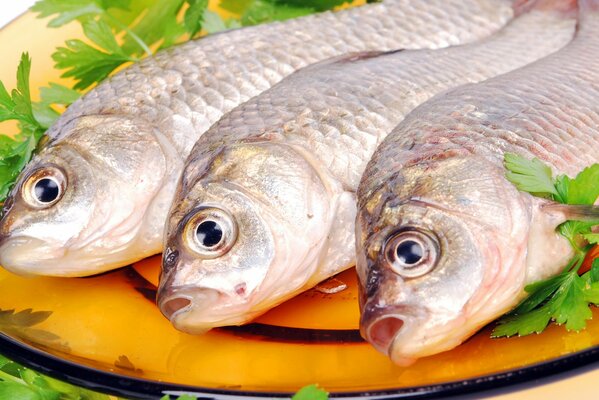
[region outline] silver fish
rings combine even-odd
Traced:
[[[527,64],[566,45],[573,36],[575,17],[559,12],[534,10],[516,19],[497,35],[475,44],[438,50],[404,51],[385,53],[363,53],[344,56],[305,68],[227,114],[198,141],[187,161],[168,221],[162,274],[158,300],[162,311],[179,330],[198,334],[215,326],[242,324],[303,290],[352,265],[354,261],[354,225],[356,209],[355,191],[366,164],[378,144],[410,110],[435,94],[461,83],[476,82]]]
[[[576,38],[564,49],[529,66],[475,85],[467,85],[436,97],[413,111],[382,143],[366,170],[359,191],[359,211],[357,229],[358,269],[361,288],[361,328],[363,336],[399,365],[407,365],[416,359],[454,348],[486,324],[510,310],[523,298],[525,285],[557,274],[572,255],[571,247],[554,229],[567,218],[567,213],[558,213],[544,201],[517,190],[505,177],[505,170],[502,164],[504,153],[511,152],[529,158],[536,157],[551,166],[554,173],[576,174],[589,165],[599,162],[599,73],[597,67],[599,60],[599,2],[580,1],[580,20]]]
[[[125,265],[161,251],[164,223],[185,158],[198,138],[227,111],[268,88],[300,67],[350,51],[448,46],[487,36],[505,24],[515,14],[510,0],[388,0],[382,3],[334,13],[325,13],[280,23],[242,29],[190,42],[160,53],[127,69],[100,85],[70,107],[48,133],[52,140],[32,161],[21,175],[4,208],[4,216],[0,223],[0,265],[16,273],[37,275],[80,276],[98,273]]]

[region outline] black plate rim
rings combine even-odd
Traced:
[[[81,387],[122,397],[137,399],[157,399],[167,393],[189,393],[197,395],[201,400],[217,400],[221,398],[289,398],[293,393],[283,392],[239,391],[214,389],[136,378],[96,369],[61,358],[21,342],[5,334],[0,331],[0,353],[13,360],[27,367],[52,377]],[[375,397],[379,399],[414,399],[435,398],[466,394],[501,388],[523,383],[530,383],[559,374],[571,372],[575,369],[597,363],[599,366],[599,345],[588,349],[521,368],[464,380],[415,387],[358,392],[345,392],[331,393],[331,398],[347,398],[362,399]]]

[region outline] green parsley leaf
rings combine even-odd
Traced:
[[[317,11],[323,11],[328,10],[341,5],[352,2],[352,0],[275,0],[275,4],[284,4],[288,6],[299,7],[306,7],[311,8]]]
[[[591,244],[599,244],[599,233],[588,233],[581,235]]]
[[[133,55],[140,55],[144,53],[144,49],[140,46],[139,41],[135,39],[136,37],[149,46],[165,40],[170,43],[176,42],[172,35],[174,25],[178,25],[177,16],[184,2],[183,0],[155,0],[152,5],[147,8],[142,18],[131,30],[135,36],[130,35],[126,36],[122,47],[125,53]]]
[[[595,283],[599,282],[599,258],[598,258],[594,260],[592,264],[591,269],[588,274],[589,283]]]
[[[75,89],[84,89],[104,79],[115,69],[124,63],[134,59],[118,54],[111,54],[103,52],[92,47],[78,39],[66,41],[67,47],[59,47],[52,57],[56,63],[56,67],[62,69],[66,69],[66,72],[62,74],[62,77],[73,77],[78,81],[74,86]]]
[[[575,251],[575,255],[562,274],[530,285],[524,288],[530,295],[512,311],[501,318],[492,333],[492,337],[497,337],[541,333],[552,319],[558,324],[565,324],[566,329],[578,331],[585,328],[586,321],[593,316],[588,304],[599,304],[599,262],[595,261],[591,270],[580,277],[578,272],[592,244],[599,244],[599,235],[591,230],[599,221],[571,221],[561,224],[558,228],[559,233],[567,239]],[[506,177],[521,190],[543,196],[550,196],[554,200],[563,204],[578,205],[593,205],[599,194],[599,163],[583,170],[574,180],[564,174],[553,179],[551,169],[536,158],[530,161],[513,154],[505,154]]]
[[[31,10],[39,13],[39,18],[43,18],[57,14],[47,25],[54,28],[62,26],[77,19],[103,12],[101,4],[93,0],[40,0],[35,3]]]
[[[552,172],[549,167],[536,158],[529,160],[516,154],[506,153],[504,156],[504,164],[507,169],[506,177],[511,182],[520,190],[532,193],[543,194],[558,195],[552,177]]]
[[[195,36],[201,29],[204,21],[204,14],[208,6],[208,0],[187,0],[189,7],[186,11],[184,18],[184,22],[185,26],[191,37]]]
[[[591,318],[592,314],[588,306],[584,291],[586,286],[584,279],[579,276],[575,270],[566,274],[567,277],[562,285],[558,290],[552,300],[553,306],[553,314],[552,316],[556,323],[561,324],[566,324],[567,330],[573,330],[578,331],[586,327],[586,320]]]
[[[292,400],[326,400],[329,398],[327,392],[319,388],[315,385],[311,385],[301,388],[292,398]]]
[[[29,78],[31,66],[31,59],[27,53],[23,53],[17,71],[17,87],[9,94],[2,82],[0,82],[0,122],[10,120],[18,121],[21,133],[15,137],[11,137],[0,134],[0,177],[0,202],[4,201],[9,191],[21,170],[30,159],[38,141],[46,130],[35,117],[29,89]]]
[[[245,12],[241,19],[243,26],[254,25],[274,20],[285,20],[310,14],[315,12],[315,9],[310,7],[292,6],[283,4],[279,5],[267,0],[254,0],[252,4]]]
[[[37,131],[40,127],[33,114],[32,104],[30,95],[29,84],[29,77],[31,66],[31,60],[28,53],[23,53],[17,70],[17,88],[12,91],[10,95],[1,81],[0,84],[0,122],[11,120],[19,121],[23,125],[24,129],[31,131]]]
[[[593,205],[599,196],[599,164],[596,164],[587,168],[578,174],[576,178],[571,180],[568,185],[567,198],[567,204]]]
[[[81,96],[80,92],[58,84],[54,83],[50,83],[49,87],[42,87],[40,90],[41,104],[60,104],[66,106],[68,106],[73,103]]]
[[[532,311],[518,315],[509,315],[502,318],[498,321],[498,325],[494,328],[491,334],[491,338],[509,337],[517,335],[520,336],[525,336],[534,333],[541,333],[549,324],[552,315],[550,306],[543,306]]]

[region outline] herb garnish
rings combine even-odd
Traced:
[[[580,331],[586,327],[586,321],[593,316],[589,304],[599,305],[599,259],[593,260],[591,270],[579,276],[580,269],[589,251],[599,243],[599,235],[592,232],[592,226],[599,225],[599,221],[566,221],[558,227],[558,232],[569,241],[575,251],[575,255],[561,274],[545,280],[528,285],[525,289],[529,296],[512,311],[500,319],[497,327],[493,330],[492,337],[498,337],[518,335],[522,336],[543,331],[552,320],[559,324],[564,324],[568,331]],[[599,163],[587,168],[573,179],[564,175],[553,177],[550,168],[537,159],[529,160],[514,154],[505,154],[506,177],[520,190],[564,204],[592,206],[599,196]]]

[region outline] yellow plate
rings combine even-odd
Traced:
[[[221,396],[284,396],[307,384],[317,383],[340,397],[382,396],[386,398],[461,393],[518,382],[599,360],[599,318],[590,321],[588,329],[580,333],[566,333],[562,327],[552,326],[544,334],[520,338],[493,340],[489,339],[489,329],[485,329],[453,351],[420,360],[408,369],[398,367],[361,340],[358,331],[357,290],[353,270],[336,277],[349,287],[337,294],[325,294],[311,290],[273,310],[252,324],[245,327],[218,329],[202,336],[192,336],[176,331],[160,313],[154,303],[159,258],[155,257],[125,269],[95,277],[78,279],[38,278],[22,278],[0,270],[0,352],[36,369],[81,385],[133,397],[152,397],[166,391],[192,391],[213,398]],[[67,39],[82,36],[78,26],[70,25],[62,29],[47,29],[44,22],[27,13],[0,32],[0,49],[4,58],[0,68],[0,78],[10,87],[14,87],[14,75],[21,51],[28,50],[33,58],[32,87],[37,88],[51,81],[60,82],[50,58],[52,50]]]

